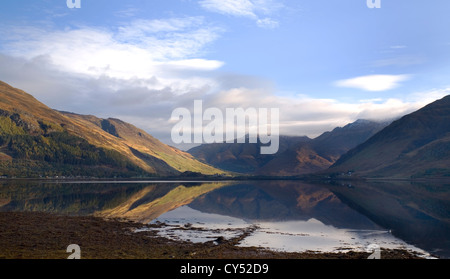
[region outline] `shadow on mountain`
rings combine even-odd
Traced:
[[[391,230],[394,235],[421,248],[446,258],[450,257],[450,217],[450,182],[429,181],[425,182],[397,181],[358,182],[329,184],[328,188],[341,200],[359,212],[367,216],[376,223],[383,227]]]

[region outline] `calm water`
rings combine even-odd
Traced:
[[[450,183],[432,183],[383,182],[350,184],[346,183],[309,184],[297,181],[207,182],[69,182],[60,183],[45,181],[0,181],[0,211],[38,211],[80,215],[123,217],[142,222],[166,223],[160,230],[160,235],[197,242],[236,237],[251,229],[251,233],[240,242],[240,246],[257,246],[286,251],[335,251],[364,250],[369,244],[376,244],[383,248],[397,248],[420,249],[442,257],[450,258]]]

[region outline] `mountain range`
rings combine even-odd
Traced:
[[[331,176],[353,176],[365,178],[408,178],[450,177],[450,96],[445,97],[391,123],[361,120],[322,134],[316,138],[281,136],[279,152],[272,155],[260,155],[261,143],[204,144],[185,152],[161,142],[144,131],[126,122],[112,118],[104,119],[91,115],[83,115],[51,109],[25,92],[0,81],[0,177],[54,177],[58,176],[79,177],[152,177],[216,175],[224,176],[239,174],[265,176],[296,176],[308,174]]]
[[[343,127],[339,127],[329,132],[326,132],[316,138],[312,139],[308,137],[296,137],[280,136],[280,147],[278,153],[271,155],[261,155],[259,151],[261,143],[254,144],[248,143],[242,144],[234,143],[224,144],[222,143],[206,144],[193,148],[187,151],[201,161],[222,169],[234,172],[259,175],[282,176],[293,176],[303,174],[308,174],[327,169],[337,161],[341,155],[363,142],[389,124],[386,122],[380,123],[367,120],[358,120],[354,122]]]
[[[273,176],[322,175],[326,177],[348,178],[352,177],[361,178],[390,178],[403,179],[426,178],[450,178],[450,96],[447,96],[426,106],[391,123],[386,122],[380,123],[367,120],[358,120],[341,128],[336,128],[313,139],[306,137],[280,137],[280,151],[272,156],[263,156],[258,154],[257,144],[216,144],[199,146],[187,151],[201,161],[226,170],[244,173]]]

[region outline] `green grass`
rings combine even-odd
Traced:
[[[0,135],[24,135],[25,133],[24,129],[22,127],[16,126],[18,125],[14,122],[12,120],[10,117],[2,116],[0,116]]]

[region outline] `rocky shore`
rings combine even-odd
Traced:
[[[70,255],[65,251],[70,244],[76,244],[81,247],[81,259],[367,259],[370,253],[360,252],[330,253],[318,253],[314,251],[299,253],[278,252],[255,247],[238,247],[237,245],[249,232],[244,232],[240,235],[230,239],[219,238],[216,240],[204,243],[195,243],[171,240],[157,235],[156,225],[147,225],[121,219],[107,219],[89,216],[69,216],[30,212],[0,212],[0,259],[65,259]],[[416,259],[421,257],[408,251],[402,250],[382,250],[383,259]]]

